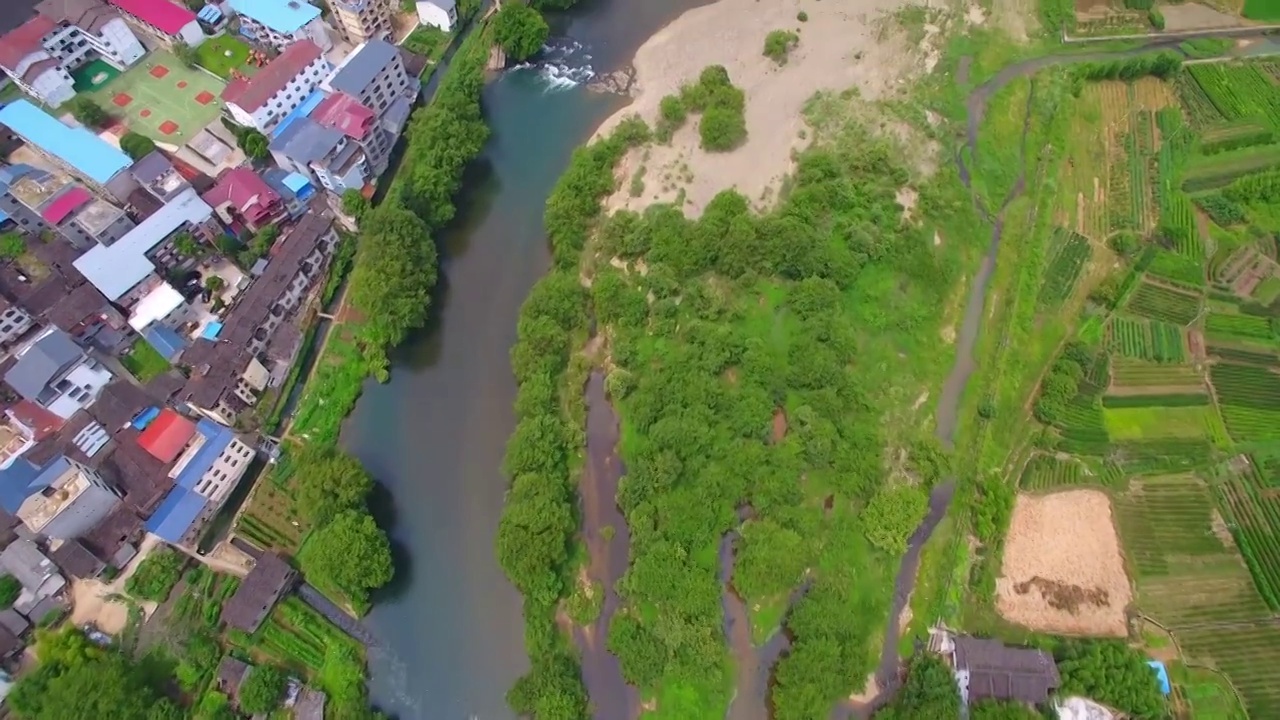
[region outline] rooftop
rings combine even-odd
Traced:
[[[16,28],[0,36],[0,66],[16,71],[23,58],[32,53],[43,50],[41,42],[42,38],[57,27],[57,23],[47,17],[38,14]]]
[[[221,94],[221,98],[228,103],[234,103],[244,110],[251,113],[259,109],[274,95],[285,88],[294,77],[316,60],[322,57],[322,50],[312,40],[303,40],[292,44],[260,70],[249,80],[234,80],[228,84]]]
[[[149,454],[165,463],[173,462],[186,446],[196,431],[196,424],[170,408],[165,408],[159,414],[138,437],[138,442]]]
[[[71,186],[73,182],[70,177],[60,172],[49,172],[41,170],[37,170],[28,173],[12,182],[9,187],[11,194],[22,203],[33,210],[39,212],[44,208],[45,204]]]
[[[124,211],[110,203],[98,198],[94,198],[75,215],[73,220],[92,236],[97,237],[113,224],[125,216]]]
[[[317,106],[310,116],[313,120],[323,126],[337,130],[349,137],[358,140],[364,138],[375,123],[376,117],[375,113],[356,98],[342,92],[336,92],[331,94]]]
[[[156,268],[146,255],[170,235],[188,223],[200,222],[212,216],[212,208],[202,200],[193,188],[189,187],[111,246],[97,245],[74,262],[75,267],[111,301],[117,300],[153,272]]]
[[[306,164],[324,159],[341,141],[343,137],[341,132],[321,125],[308,117],[301,117],[291,122],[287,128],[273,138],[270,144],[271,150],[282,154],[299,163]]]
[[[184,26],[196,20],[196,15],[184,6],[165,0],[107,0],[113,5],[170,35],[177,35]]]
[[[172,163],[158,150],[154,150],[135,162],[129,171],[139,183],[148,185],[165,179],[174,169]]]
[[[118,15],[100,0],[44,0],[37,5],[37,12],[59,22],[66,22],[93,33],[99,33],[104,26]]]
[[[229,7],[237,13],[246,16],[279,33],[288,34],[295,32],[311,21],[319,17],[321,13],[320,9],[305,0],[228,0]]]
[[[169,492],[161,504],[146,522],[145,527],[147,531],[160,537],[170,543],[179,543],[188,530],[204,509],[208,501],[205,497],[192,490],[175,485]]]
[[[78,540],[68,540],[61,543],[51,553],[51,558],[64,573],[77,578],[94,578],[103,570],[104,563],[89,550]]]
[[[92,200],[93,196],[86,188],[78,186],[70,189],[53,200],[41,212],[41,217],[47,222],[54,225],[58,225],[75,211]]]
[[[221,618],[230,627],[250,633],[255,632],[283,594],[290,590],[297,576],[296,571],[276,553],[269,552],[261,554],[256,564],[236,591],[222,608]]]
[[[281,197],[251,168],[242,166],[227,170],[220,175],[214,187],[203,195],[203,199],[214,208],[221,208],[228,203],[241,217],[255,224],[271,217],[282,209]]]
[[[956,670],[969,670],[968,700],[971,702],[987,698],[1016,701],[1038,704],[1045,702],[1050,691],[1058,687],[1060,679],[1056,665],[1047,651],[1007,646],[997,640],[960,636],[955,638],[954,662]]]
[[[167,282],[162,282],[148,292],[133,308],[128,321],[130,326],[135,330],[140,332],[149,327],[154,323],[168,316],[187,302],[184,296]]]
[[[49,115],[27,100],[20,99],[0,108],[0,124],[6,125],[14,132],[26,140],[75,169],[94,182],[105,183],[132,163],[129,157],[118,149],[83,128],[71,128]]]
[[[383,40],[375,39],[363,43],[347,56],[325,82],[332,91],[343,92],[359,97],[376,76],[399,55],[396,46]]]
[[[83,357],[83,351],[75,343],[68,334],[55,328],[43,335],[27,348],[19,352],[17,362],[5,375],[5,382],[26,399],[37,401],[45,392],[46,386],[56,378],[64,373]]]

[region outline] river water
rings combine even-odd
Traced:
[[[380,482],[374,510],[390,532],[397,564],[397,580],[377,597],[367,622],[381,643],[370,655],[371,695],[378,707],[404,720],[488,720],[514,718],[504,699],[505,691],[527,667],[519,596],[506,580],[496,560],[494,540],[507,482],[499,470],[506,440],[514,425],[514,385],[507,354],[515,340],[518,310],[529,289],[550,265],[542,223],[544,201],[575,147],[624,102],[620,98],[593,94],[567,80],[584,76],[586,64],[603,73],[627,63],[641,42],[697,0],[587,0],[575,12],[552,19],[558,68],[536,67],[508,72],[487,87],[482,101],[493,134],[482,157],[469,171],[455,224],[439,238],[442,278],[430,326],[395,354],[391,381],[383,386],[370,382],[343,432],[343,442]]]

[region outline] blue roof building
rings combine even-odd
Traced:
[[[126,154],[87,130],[69,127],[23,98],[0,108],[0,123],[8,127],[27,142],[58,161],[73,173],[92,183],[103,186],[131,165],[132,161]]]
[[[157,323],[153,323],[145,328],[141,334],[152,347],[163,357],[171,362],[187,347],[186,341],[171,328]]]
[[[252,458],[253,451],[238,441],[231,429],[206,419],[201,419],[195,425],[194,432],[182,450],[172,449],[163,452],[179,452],[174,486],[146,524],[146,530],[173,544],[191,544],[202,527],[220,507],[243,474]],[[159,428],[155,438],[139,438],[139,442],[153,454],[168,441],[160,437],[167,432],[181,433],[179,420],[161,418],[155,424],[167,424],[169,429]],[[235,469],[218,471],[219,467]],[[174,411],[165,409],[161,415]]]
[[[333,45],[322,19],[320,9],[306,0],[228,0],[226,6],[240,17],[240,33],[256,41],[267,43],[280,50],[297,41],[309,39],[323,50],[329,50]]]
[[[111,487],[94,471],[59,454],[40,467],[20,456],[9,467],[0,472],[0,506],[23,522],[31,532],[56,539],[73,539],[86,534],[110,514],[120,502],[120,493]]]

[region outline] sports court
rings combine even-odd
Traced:
[[[187,67],[169,52],[156,51],[149,54],[133,68],[83,94],[97,102],[108,114],[121,119],[128,129],[147,136],[158,142],[175,145],[182,145],[199,130],[217,118],[221,107],[220,94],[225,84],[202,71]]]

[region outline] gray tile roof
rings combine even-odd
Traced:
[[[17,392],[25,398],[33,401],[40,397],[49,382],[64,372],[82,357],[82,351],[66,333],[60,330],[55,330],[36,342],[18,361],[16,365],[5,374],[5,381]]]
[[[346,61],[328,80],[329,86],[335,91],[345,92],[359,98],[363,91],[377,75],[384,68],[398,55],[397,46],[385,41],[376,39],[367,41],[358,51],[349,56]]]
[[[270,143],[270,149],[274,152],[278,152],[299,163],[306,164],[322,159],[344,138],[340,131],[324,127],[309,118],[304,117],[294,121]]]
[[[1050,692],[1060,685],[1059,673],[1051,656],[1045,651],[1026,648],[1009,647],[998,641],[961,636],[955,639],[955,666],[957,670],[969,670],[968,700],[972,702],[984,699],[1013,700],[1034,704],[1044,703]]]
[[[405,125],[413,108],[413,100],[409,97],[399,97],[388,107],[381,119],[383,127],[398,133]]]
[[[150,184],[174,168],[169,160],[159,151],[155,150],[140,159],[131,167],[130,172],[139,183]]]

